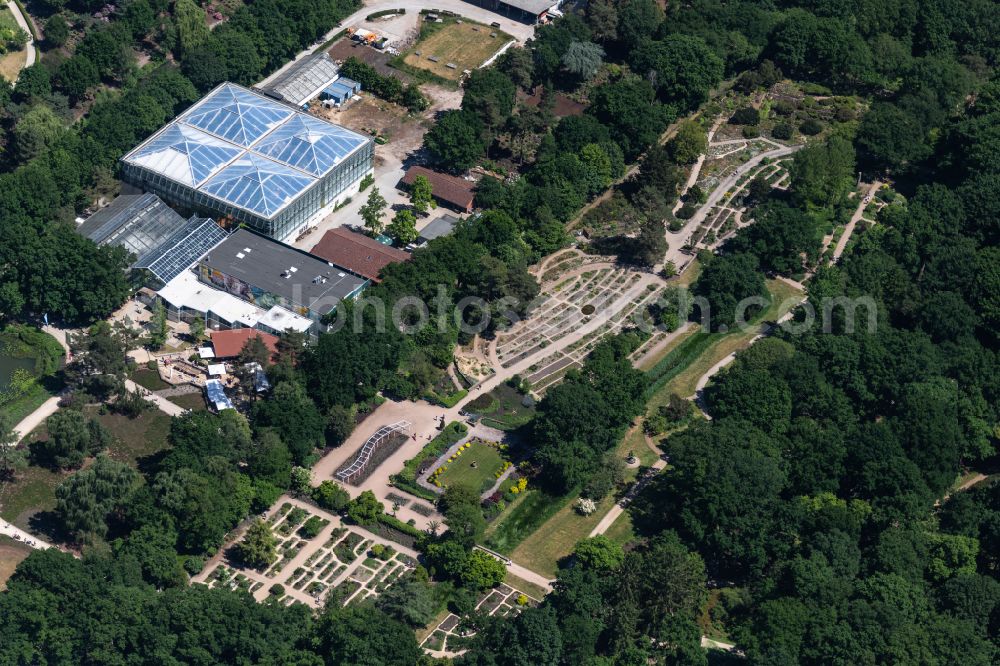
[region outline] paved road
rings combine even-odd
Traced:
[[[32,32],[27,22],[27,18],[22,13],[14,0],[8,0],[7,5],[14,17],[17,23],[28,35],[28,41],[26,45],[26,61],[25,68],[32,66],[35,62],[36,56],[36,52],[35,43],[32,36]]]

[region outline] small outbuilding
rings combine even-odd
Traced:
[[[427,178],[431,185],[433,196],[438,202],[460,212],[471,213],[474,207],[475,191],[475,182],[419,166],[414,166],[407,170],[402,182],[409,188],[418,176],[423,176]]]

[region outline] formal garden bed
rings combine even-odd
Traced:
[[[528,607],[538,606],[540,599],[532,597],[522,591],[507,584],[502,584],[493,589],[485,591],[479,596],[475,608],[475,613],[487,616],[510,618],[515,617]],[[436,651],[447,650],[453,652],[460,652],[466,649],[468,641],[475,633],[467,629],[459,616],[449,613],[421,643],[421,647],[428,651]]]
[[[470,413],[479,414],[480,422],[487,426],[506,431],[515,430],[530,421],[534,416],[536,409],[534,400],[523,395],[506,382],[489,393],[477,397],[465,406],[465,410]]]
[[[413,458],[406,461],[402,470],[391,478],[392,483],[395,487],[432,502],[437,500],[436,493],[418,484],[417,477],[431,468],[439,457],[467,434],[467,427],[459,422],[451,422]]]
[[[493,486],[503,473],[511,464],[505,457],[506,445],[496,442],[475,438],[463,444],[446,460],[439,460],[439,466],[427,479],[438,488],[446,488],[450,485],[464,485],[483,492]]]

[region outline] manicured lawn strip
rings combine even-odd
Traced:
[[[466,485],[479,492],[483,492],[496,481],[496,473],[503,467],[503,458],[497,449],[479,441],[472,440],[469,448],[464,451],[452,462],[446,463],[447,469],[437,477],[443,487],[458,484]]]
[[[609,496],[599,502],[596,512],[588,516],[581,516],[575,509],[572,502],[565,502],[550,518],[540,525],[510,553],[511,558],[516,562],[532,570],[553,578],[558,570],[558,561],[571,553],[578,542],[587,537],[614,503],[614,498]]]
[[[626,510],[612,524],[604,534],[607,538],[623,546],[630,542],[635,540],[636,536],[633,526],[631,516]]]
[[[647,373],[650,383],[646,392],[647,396],[653,395],[703,355],[712,344],[724,338],[725,334],[711,333],[699,329],[696,333],[687,338],[670,352],[655,366]]]
[[[526,538],[533,533],[554,514],[577,497],[578,493],[574,491],[564,496],[553,496],[537,489],[529,489],[510,505],[507,509],[487,531],[486,545],[502,554],[509,554]]]
[[[3,413],[7,414],[15,425],[32,413],[56,393],[48,391],[42,384],[35,384],[27,393],[0,408]]]
[[[641,423],[629,431],[621,440],[615,450],[616,455],[622,459],[627,458],[630,451],[634,453],[639,460],[639,466],[625,469],[625,478],[627,482],[633,481],[637,478],[639,470],[643,467],[652,466],[658,459],[658,455],[650,447],[646,441]]]
[[[152,391],[157,391],[171,388],[170,384],[161,379],[157,371],[146,369],[138,369],[133,372],[130,379],[140,386]]]
[[[545,589],[540,586],[525,580],[515,575],[508,572],[505,578],[504,583],[517,590],[524,593],[528,596],[541,601],[547,593]]]
[[[759,332],[756,325],[745,331],[737,331],[720,336],[716,334],[715,344],[705,351],[696,359],[674,375],[668,382],[660,384],[658,392],[649,399],[647,413],[667,402],[671,393],[686,397],[693,395],[699,379],[717,363],[732,353],[745,349]],[[752,321],[755,325],[765,321],[775,321],[785,313],[782,304],[786,299],[800,297],[801,293],[794,287],[780,280],[767,280],[767,288],[771,297],[771,303]]]
[[[471,404],[466,406],[467,411],[478,413],[482,416],[480,420],[484,425],[506,431],[514,430],[522,426],[533,418],[536,411],[534,407],[526,407],[522,404],[523,396],[507,384],[502,384],[485,396],[481,396],[475,400],[485,401],[490,398],[490,404],[480,410]]]
[[[700,330],[699,325],[693,324],[682,332],[654,356],[644,359],[636,368],[644,372],[648,372],[658,365],[675,349]]]
[[[19,563],[31,553],[32,549],[24,544],[4,535],[0,535],[0,591],[4,590],[6,586],[6,582],[13,573]]]
[[[183,408],[194,411],[202,411],[207,409],[206,402],[201,392],[168,397],[167,400]]]

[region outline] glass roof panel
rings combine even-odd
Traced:
[[[254,151],[283,163],[308,172],[316,176],[321,176],[335,166],[356,149],[368,141],[361,135],[338,126],[316,120],[304,115],[297,115],[266,137],[254,147]]]
[[[175,124],[170,125],[128,157],[128,161],[151,169],[179,182],[192,186],[198,185],[235,157],[241,153],[238,148],[188,126]]]
[[[201,189],[205,192],[225,201],[263,216],[269,217],[312,184],[315,180],[307,175],[252,153],[249,153],[234,162],[206,183]]]
[[[239,87],[225,84],[196,105],[192,111],[182,119],[185,123],[242,146],[248,147],[273,128],[292,115],[293,111]]]

